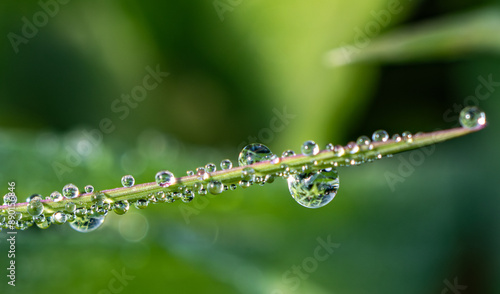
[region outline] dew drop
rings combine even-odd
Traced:
[[[237,187],[237,185],[233,183],[234,184],[230,184],[229,188],[231,189],[229,190],[235,190]]]
[[[337,170],[333,168],[326,169],[313,172],[303,173],[292,175],[288,177],[288,182],[289,190],[293,198],[301,205],[308,208],[317,208],[327,205],[335,196],[339,187],[339,179]]]
[[[264,179],[264,182],[267,183],[273,183],[275,178],[273,175],[269,174],[267,174]]]
[[[84,188],[85,192],[88,193],[93,193],[94,191],[94,187],[91,185],[86,185]]]
[[[176,181],[174,174],[169,171],[163,170],[164,171],[159,171],[155,176],[156,183],[161,187],[167,187],[174,184]]]
[[[69,203],[66,203],[65,207],[65,211],[68,213],[74,213],[76,209],[76,204],[72,202],[67,202]]]
[[[219,194],[223,192],[224,187],[220,181],[210,181],[207,186],[208,192],[209,192],[214,195],[215,195]]]
[[[339,157],[343,156],[345,154],[345,150],[343,146],[339,145],[335,145],[333,150],[334,154]]]
[[[281,158],[275,155],[273,155],[271,161],[270,160],[271,164],[279,164],[281,162]]]
[[[27,212],[32,216],[38,216],[42,214],[44,209],[44,207],[41,201],[41,197],[37,196],[39,197],[29,197],[32,198],[29,202],[27,206]],[[39,194],[34,194],[37,195]]]
[[[113,209],[113,210],[116,214],[121,215],[122,215],[129,211],[130,206],[128,201],[127,200],[123,200],[115,203],[114,202]]]
[[[318,154],[320,150],[318,144],[311,140],[304,142],[302,146],[301,147],[301,151],[303,155],[310,156]]]
[[[32,195],[28,197],[27,196],[26,202],[29,203],[33,200],[37,200],[40,201],[44,198],[41,197],[43,196],[39,194],[34,194]]]
[[[54,213],[52,217],[53,218],[53,222],[57,224],[62,224],[66,223],[67,219],[67,215],[60,211],[58,211]]]
[[[244,180],[249,181],[254,179],[255,175],[255,171],[254,169],[250,167],[247,167],[242,170],[241,178]]]
[[[135,180],[133,176],[131,175],[124,175],[121,179],[121,184],[122,182],[123,187],[131,187],[135,184]]]
[[[325,148],[327,149],[325,150],[333,151],[335,146],[333,145],[335,144],[329,143],[328,143]]]
[[[70,183],[70,184],[65,185],[62,190],[62,195],[65,197],[70,199],[75,198],[80,194],[78,187],[75,185]]]
[[[287,150],[283,151],[282,156],[283,158],[290,157],[296,155],[294,151],[289,149],[290,150]]]
[[[220,164],[221,169],[224,170],[230,169],[232,168],[232,164],[231,160],[227,159],[223,160],[222,160]]]
[[[405,142],[410,143],[414,142],[413,141],[413,136],[410,131],[406,131],[402,133],[402,138]]]
[[[205,169],[206,171],[212,173],[210,172],[215,172],[216,170],[216,165],[212,163],[209,163],[205,165]]]
[[[466,107],[460,112],[459,121],[462,127],[467,128],[475,128],[486,124],[486,117],[485,112],[484,112],[477,107],[475,106],[469,106],[467,107]]]
[[[3,196],[4,205],[12,205],[16,203],[17,202],[17,198],[14,194],[13,196],[14,193],[8,193]]]
[[[42,214],[34,217],[33,216],[33,221],[37,224],[44,222],[46,218],[45,215]]]
[[[47,229],[52,223],[52,217],[49,217],[45,218],[44,216],[44,218],[39,221],[41,222],[36,222],[36,225],[41,229]]]
[[[90,215],[86,214],[83,216],[77,216],[74,221],[70,223],[70,226],[75,230],[79,232],[85,233],[93,231],[100,227],[103,224],[105,216],[101,215],[100,215],[96,212],[92,212]]]
[[[243,166],[272,159],[273,155],[270,149],[266,146],[262,144],[257,143],[253,143],[244,147],[240,153],[238,159],[239,166]]]
[[[166,202],[166,198],[165,193],[164,191],[158,191],[156,194],[156,198],[158,202]]]
[[[376,130],[372,135],[372,140],[375,142],[385,142],[387,141],[389,137],[388,133],[384,130]]]
[[[181,201],[185,203],[187,203],[191,202],[194,198],[195,197],[193,192],[192,191],[188,191],[188,192],[182,194],[181,197]]]
[[[195,173],[191,170],[187,170],[189,171],[186,171],[187,176],[193,176],[194,174]]]
[[[396,142],[400,142],[402,139],[400,135],[399,134],[395,134],[392,136],[392,140]]]
[[[203,181],[208,180],[210,176],[208,172],[202,167],[200,167],[196,169],[196,173],[197,177],[198,180]]]
[[[345,148],[350,154],[354,154],[358,152],[359,150],[359,146],[354,142],[349,142],[346,146],[346,148]]]
[[[134,204],[134,206],[138,209],[144,209],[148,206],[149,202],[149,201],[144,199],[141,199],[137,200]]]
[[[369,138],[368,137],[363,135],[364,136],[360,136],[357,140],[356,143],[359,145],[363,146],[364,145],[368,146],[371,142]]]
[[[82,217],[86,215],[87,213],[87,208],[83,207],[81,207],[75,210],[75,216],[80,217]]]

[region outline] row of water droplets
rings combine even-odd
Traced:
[[[281,157],[273,154],[269,148],[263,144],[255,143],[245,146],[238,156],[238,166],[247,166],[242,169],[241,178],[237,184],[233,183],[227,185],[217,180],[210,180],[210,174],[216,171],[216,164],[210,163],[193,171],[187,171],[187,176],[194,176],[200,181],[190,186],[179,185],[175,192],[165,190],[149,194],[144,198],[139,199],[134,202],[134,206],[138,209],[146,208],[150,203],[173,203],[177,198],[186,203],[194,200],[195,194],[202,195],[209,193],[216,195],[228,190],[235,190],[238,186],[246,188],[254,184],[272,183],[276,177],[286,178],[291,196],[301,205],[308,208],[318,208],[324,206],[334,199],[339,187],[339,178],[336,167],[354,165],[382,158],[380,154],[370,157],[357,156],[356,159],[344,155],[355,155],[361,150],[373,150],[373,143],[380,142],[385,142],[389,140],[389,134],[383,130],[378,130],[373,133],[371,137],[361,136],[354,142],[349,142],[346,146],[327,144],[325,149],[332,152],[339,157],[345,157],[345,161],[331,161],[330,167],[319,169],[314,167],[318,165],[317,161],[312,161],[297,168],[290,168],[285,164],[280,165],[281,171],[273,174],[259,175],[252,167],[248,166],[258,162],[269,161],[273,164],[280,164],[282,159],[296,155],[293,150],[287,150],[283,152]],[[94,193],[94,186],[88,185],[84,187],[85,193],[92,194],[92,205],[88,207],[80,206],[71,201],[66,203],[64,209],[46,217],[43,213],[44,207],[41,195],[37,194],[28,197],[27,213],[33,218],[22,222],[23,215],[17,211],[16,216],[17,222],[15,228],[24,229],[35,224],[41,228],[48,228],[52,223],[61,224],[68,222],[72,228],[80,232],[90,232],[101,226],[109,209],[120,215],[126,214],[130,207],[129,201],[125,200],[114,202],[106,198],[105,194],[101,192]],[[476,107],[466,107],[461,111],[459,120],[462,127],[471,129],[486,124],[486,114]],[[55,202],[77,198],[80,194],[79,188],[73,184],[68,184],[62,188],[62,193],[55,191],[45,198]],[[158,172],[155,176],[155,180],[158,186],[164,188],[176,184],[177,180],[172,172],[165,170]],[[320,152],[319,146],[313,141],[306,141],[301,147],[302,154],[306,156],[314,156]],[[390,138],[395,142],[401,142],[412,143],[414,135],[409,132],[404,132],[400,135],[396,134]],[[135,185],[135,178],[131,175],[124,175],[121,180],[123,187],[131,187]],[[234,166],[228,158],[219,163],[222,170],[229,170]],[[0,228],[8,228],[6,215],[0,215]],[[3,197],[5,205],[11,204],[10,199],[7,195]]]

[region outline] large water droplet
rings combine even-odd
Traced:
[[[105,216],[101,215],[100,215],[96,212],[91,213],[93,214],[75,217],[74,221],[70,223],[70,226],[74,229],[79,232],[85,233],[93,231],[100,227],[103,224]]]
[[[255,163],[272,159],[274,155],[268,147],[262,144],[257,143],[253,143],[244,147],[240,153],[238,159],[239,166],[243,166],[248,165]]]
[[[309,141],[304,142],[302,146],[301,147],[301,151],[303,155],[309,156],[318,154],[320,150],[318,144],[317,144],[313,141],[309,140]]]
[[[165,171],[159,171],[155,176],[156,183],[161,187],[167,187],[174,184],[176,181],[174,174],[172,172],[164,170]]]
[[[337,170],[333,168],[326,169],[313,172],[290,175],[288,178],[288,182],[289,190],[293,198],[301,205],[308,208],[317,208],[327,205],[335,196],[339,187],[339,179]]]
[[[76,198],[80,193],[78,187],[75,185],[70,183],[70,184],[65,185],[62,190],[62,193],[64,197],[72,199],[72,198]]]
[[[484,112],[477,107],[475,106],[468,106],[463,109],[460,113],[459,121],[462,127],[467,128],[475,128],[486,124],[486,117],[485,112]]]
[[[123,187],[131,187],[135,184],[135,180],[133,176],[131,175],[124,175],[121,179],[121,184],[122,182]]]

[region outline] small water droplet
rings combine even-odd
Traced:
[[[235,190],[237,187],[237,185],[233,183],[234,184],[230,184],[230,190]]]
[[[372,135],[372,140],[375,142],[385,142],[387,141],[389,137],[388,133],[384,130],[376,130]]]
[[[402,139],[400,135],[399,134],[395,134],[392,136],[392,140],[396,142],[400,142]]]
[[[16,203],[17,202],[17,198],[14,193],[8,193],[3,196],[4,205],[12,205]]]
[[[100,215],[96,212],[94,212],[89,215],[87,214],[81,217],[79,216],[75,217],[74,221],[70,223],[70,226],[75,230],[79,232],[85,233],[93,231],[100,227],[103,224],[105,216],[101,215]]]
[[[173,185],[176,181],[174,174],[169,171],[164,170],[158,172],[155,177],[156,183],[161,187],[167,187]]]
[[[67,219],[66,214],[60,211],[58,211],[54,213],[52,217],[53,218],[53,222],[57,224],[62,224],[66,223]]]
[[[32,194],[31,196],[27,197],[26,202],[29,203],[33,200],[37,200],[41,201],[43,199],[42,195],[38,194]]]
[[[75,216],[80,217],[82,217],[86,215],[87,213],[87,208],[83,207],[80,207],[75,210]]]
[[[78,197],[80,193],[78,187],[75,185],[70,183],[70,184],[65,185],[62,190],[62,195],[65,197],[70,199]]]
[[[414,142],[413,141],[413,136],[411,132],[407,131],[406,131],[402,133],[402,138],[405,142],[410,143]]]
[[[56,191],[55,191],[50,194],[50,199],[54,202],[59,202],[63,200],[64,198],[60,192]]]
[[[328,143],[325,148],[326,150],[333,151],[335,146],[333,145],[335,144],[329,143]]]
[[[232,168],[232,164],[231,160],[227,159],[223,160],[222,160],[220,164],[221,169],[224,170],[230,169]]]
[[[359,145],[364,146],[364,145],[368,146],[371,142],[369,138],[368,137],[363,135],[364,136],[360,136],[357,140],[356,143]]]
[[[290,157],[296,155],[294,151],[289,149],[290,150],[287,150],[283,151],[282,156],[283,158]]]
[[[462,127],[467,128],[475,128],[486,124],[486,117],[485,112],[484,112],[477,107],[475,106],[469,106],[467,107],[466,107],[460,112],[459,121]]]
[[[351,141],[352,142],[349,142],[346,146],[346,148],[345,148],[348,153],[353,154],[357,153],[359,151],[359,147],[356,143]]]
[[[254,169],[250,167],[243,168],[241,176],[243,180],[249,181],[254,179],[255,174],[255,170]]]
[[[68,213],[74,213],[76,209],[76,204],[72,202],[67,202],[69,203],[66,203],[65,207],[65,211]]]
[[[304,142],[302,146],[301,147],[301,151],[303,155],[309,156],[318,154],[320,150],[318,144],[311,140]]]
[[[41,229],[47,229],[52,223],[52,217],[49,217],[45,218],[44,216],[44,218],[39,221],[41,222],[37,222],[36,225]],[[40,217],[43,216],[42,214]]]
[[[131,187],[135,184],[135,180],[133,176],[131,175],[124,175],[121,179],[122,186],[125,187]]]
[[[240,153],[238,159],[239,166],[243,166],[272,159],[273,154],[270,149],[266,146],[262,144],[257,143],[253,143],[244,147]]]
[[[267,183],[273,183],[275,179],[275,177],[273,175],[269,174],[267,174],[264,179],[264,182]]]
[[[213,172],[217,171],[216,170],[216,165],[212,163],[209,163],[205,165],[205,170],[210,173]]]
[[[170,193],[166,193],[165,196],[165,201],[168,203],[173,203],[175,200],[172,194]]]
[[[345,149],[340,145],[336,145],[333,150],[334,154],[339,157],[343,156],[345,153]]]
[[[181,198],[182,202],[187,203],[191,202],[194,198],[195,196],[193,192],[192,191],[188,191],[184,193],[181,196]]]
[[[293,198],[301,205],[308,208],[317,208],[327,205],[335,196],[339,187],[339,177],[336,169],[332,168],[325,169],[313,172],[303,173],[292,175],[288,178],[288,182],[289,190]]]
[[[148,206],[149,202],[149,201],[144,199],[140,199],[136,201],[135,204],[134,204],[137,209],[144,209]]]
[[[94,191],[94,187],[91,185],[86,185],[84,188],[85,192],[88,193],[93,193]]]
[[[271,161],[270,160],[271,164],[279,164],[281,162],[281,158],[275,155],[273,155]]]
[[[191,170],[189,170],[185,173],[189,176],[193,176],[194,174],[195,173]]]
[[[220,181],[210,181],[207,186],[208,191],[212,194],[216,195],[222,193],[224,187]]]
[[[44,209],[44,207],[41,201],[41,196],[39,196],[33,197],[33,195],[29,198],[33,198],[29,202],[27,206],[27,212],[32,216],[38,216],[42,214]],[[34,194],[37,195],[39,194]]]
[[[166,198],[165,193],[164,191],[158,191],[156,194],[156,198],[158,202],[166,202]]]
[[[114,202],[113,209],[113,210],[116,214],[121,215],[122,215],[129,211],[130,206],[128,201],[127,200],[123,200],[115,203]]]

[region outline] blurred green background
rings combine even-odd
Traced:
[[[430,155],[409,152],[366,165],[339,169],[341,187],[335,200],[323,209],[309,210],[292,201],[285,181],[233,191],[213,198],[196,199],[191,203],[156,204],[140,211],[132,207],[124,217],[110,212],[103,227],[85,235],[63,225],[43,230],[33,227],[17,234],[16,287],[7,286],[6,269],[0,275],[0,293],[352,293],[490,293],[500,293],[499,210],[498,165],[500,94],[495,83],[500,82],[500,1],[359,1],[261,1],[257,0],[175,1],[71,1],[67,3],[45,0],[38,2],[0,2],[0,102],[0,186],[15,180],[19,199],[38,192],[45,196],[71,182],[81,187],[91,183],[97,190],[119,187],[122,174],[134,174],[137,183],[152,182],[156,171],[167,168],[179,176],[199,166],[227,158],[236,161],[240,147],[255,140],[267,144],[277,155],[289,148],[299,151],[303,140],[313,139],[323,147],[327,143],[343,144],[381,128],[393,133],[426,131],[457,126],[458,113],[463,106],[475,104],[487,112],[489,126],[483,131],[437,145]],[[169,73],[139,101],[125,102],[122,97],[135,92],[151,69]],[[323,261],[315,255],[322,239],[337,244]],[[0,265],[7,268],[6,230],[0,232]],[[103,119],[112,131],[90,140],[84,133],[100,134]],[[399,176],[399,182],[388,182],[388,172]],[[480,79],[496,81],[486,87]],[[129,279],[116,278],[125,272]],[[414,161],[406,170],[401,165]]]

